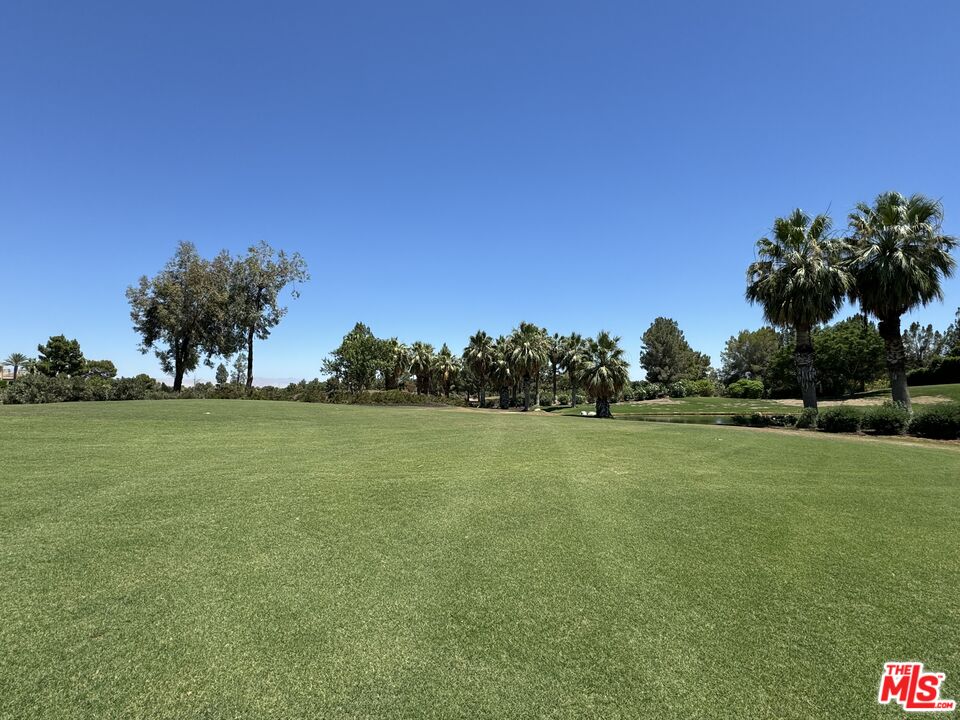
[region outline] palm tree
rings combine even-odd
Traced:
[[[812,219],[799,208],[788,217],[775,219],[772,239],[762,238],[756,244],[758,259],[748,267],[746,298],[752,303],[760,303],[766,320],[775,325],[792,327],[795,333],[795,360],[796,372],[805,407],[817,408],[814,354],[811,332],[815,325],[829,321],[840,307],[851,285],[850,275],[840,262],[843,243],[830,237],[831,219],[823,213]]]
[[[473,372],[476,376],[478,385],[478,395],[479,407],[483,408],[485,404],[485,395],[486,383],[489,376],[491,366],[495,358],[495,351],[493,339],[484,331],[478,330],[476,334],[470,337],[468,345],[464,350],[463,355],[464,362]]]
[[[434,362],[434,350],[432,345],[419,341],[412,343],[411,350],[411,361],[410,370],[416,377],[417,394],[429,394],[430,390],[430,380]]]
[[[590,341],[585,353],[584,362],[580,372],[580,379],[587,391],[596,398],[596,417],[611,418],[610,401],[618,395],[629,380],[628,370],[629,364],[624,358],[624,350],[619,346],[620,338],[612,336],[607,331],[601,330],[596,339]]]
[[[573,332],[564,339],[564,351],[561,365],[568,376],[571,392],[571,406],[577,406],[577,380],[587,349],[587,344],[579,333]]]
[[[397,389],[400,383],[400,379],[410,370],[412,355],[410,348],[394,337],[388,341],[387,352],[388,361],[389,365],[386,373],[385,382],[386,389]]]
[[[2,363],[12,367],[13,371],[13,381],[15,382],[17,378],[19,370],[22,367],[30,360],[24,353],[14,352],[9,355]]]
[[[443,390],[445,397],[449,397],[451,386],[459,371],[459,366],[456,358],[453,356],[446,343],[444,343],[434,360],[434,370],[438,383]]]
[[[851,298],[859,301],[863,310],[878,318],[878,329],[885,343],[887,365],[893,400],[909,409],[911,404],[905,370],[905,355],[901,332],[901,316],[910,310],[936,300],[943,300],[942,279],[951,276],[957,264],[949,252],[958,244],[956,239],[941,233],[943,210],[941,203],[918,194],[907,198],[896,192],[879,194],[872,207],[865,203],[859,203],[849,217],[850,237],[848,243],[847,263],[855,282],[851,291]]]
[[[524,411],[528,411],[530,403],[530,384],[533,379],[538,376],[541,368],[547,361],[547,354],[546,339],[540,328],[530,323],[521,322],[519,326],[511,335],[510,342],[509,358],[518,374],[522,378],[524,389]]]
[[[509,344],[506,338],[499,336],[493,344],[493,356],[489,371],[490,376],[498,388],[499,394],[499,407],[504,410],[510,408],[510,392],[515,383],[515,377],[512,364],[509,359]]]
[[[547,341],[547,358],[550,364],[551,369],[553,394],[552,399],[552,405],[558,405],[557,384],[558,368],[562,363],[565,353],[565,338],[561,337],[558,333],[554,333]]]

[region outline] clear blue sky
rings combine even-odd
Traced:
[[[560,332],[608,329],[622,335],[636,376],[641,333],[658,314],[676,318],[694,347],[718,360],[725,338],[742,328],[760,326],[760,312],[743,301],[744,270],[772,219],[799,206],[811,212],[830,210],[841,226],[852,204],[888,189],[931,194],[945,203],[947,231],[960,235],[960,65],[956,45],[960,8],[956,2],[650,3],[570,2],[129,3],[13,1],[0,4],[0,354],[28,352],[52,333],[77,337],[88,357],[114,359],[123,374],[159,373],[155,358],[138,354],[123,290],[143,273],[154,274],[183,239],[211,255],[222,247],[238,253],[259,239],[306,256],[313,277],[270,340],[257,346],[258,379],[315,377],[323,357],[358,319],[381,335],[448,343],[458,352],[477,328],[500,334],[526,319]],[[919,318],[945,328],[960,302],[960,279],[947,282],[947,302],[921,311]]]

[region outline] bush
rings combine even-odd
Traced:
[[[955,439],[960,438],[960,404],[952,403],[950,404],[936,405],[917,413],[909,423],[908,432],[912,435],[920,437],[939,439]]]
[[[733,415],[731,419],[732,419],[733,424],[740,426],[746,426],[750,425],[751,415],[738,413]]]
[[[879,435],[899,435],[905,433],[910,421],[910,414],[903,406],[887,402],[882,405],[870,408],[864,413],[862,425],[864,429],[870,430]]]
[[[816,428],[818,424],[818,410],[814,408],[803,408],[800,415],[796,420],[795,425],[798,429]]]
[[[688,396],[705,397],[713,397],[716,393],[716,387],[712,381],[705,379],[686,382]]]
[[[845,406],[831,407],[818,415],[818,427],[823,431],[832,433],[847,432],[851,433],[859,431],[863,417],[861,413],[853,407]]]
[[[762,381],[756,380],[741,379],[727,386],[727,393],[730,398],[758,399],[763,396],[764,386]]]
[[[670,384],[667,388],[667,394],[672,398],[682,398],[687,396],[687,389],[685,383],[682,381],[678,381]]]
[[[918,386],[936,384],[960,383],[960,356],[935,357],[927,367],[913,370],[907,373],[908,384],[912,386]]]

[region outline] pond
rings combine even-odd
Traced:
[[[734,425],[732,416],[728,415],[649,415],[627,414],[615,415],[616,419],[638,421],[692,424],[723,425]]]

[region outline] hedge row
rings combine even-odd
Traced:
[[[735,424],[757,427],[780,426],[790,426],[814,428],[833,433],[854,433],[863,430],[878,435],[898,435],[906,433],[919,437],[939,439],[960,439],[960,404],[956,403],[934,405],[919,411],[911,417],[903,407],[890,403],[861,410],[851,406],[840,406],[829,408],[819,413],[811,409],[805,409],[800,416],[757,413],[749,415],[736,415],[732,418]]]

